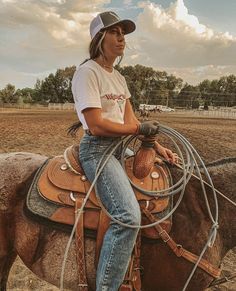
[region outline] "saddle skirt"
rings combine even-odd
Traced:
[[[78,205],[82,205],[84,199],[91,185],[85,175],[78,159],[78,145],[74,145],[65,150],[64,156],[58,156],[48,160],[42,168],[35,179],[35,184],[32,188],[36,189],[41,200],[47,201],[47,207],[52,204],[52,208],[47,217],[50,221],[60,223],[67,225],[73,225],[75,221],[75,201]],[[140,188],[150,191],[164,190],[170,187],[170,176],[168,168],[165,164],[159,165],[155,163],[149,174],[144,179],[137,179],[133,173],[133,166],[134,156],[126,158],[125,163],[126,172],[129,178],[137,188],[133,187],[137,199],[141,208],[147,208],[157,219],[168,213],[171,203],[169,197],[159,198],[143,194],[137,189]],[[97,231],[102,224],[104,234],[109,225],[110,220],[101,209],[99,202],[93,189],[85,206],[83,223],[85,229]],[[154,228],[143,228],[142,235],[148,238],[155,239],[160,238]],[[171,228],[171,220],[166,220],[160,224],[168,233]],[[30,197],[27,204],[28,208],[34,213],[40,214],[36,208],[35,203],[30,203]],[[142,224],[148,224],[146,216],[142,216]]]

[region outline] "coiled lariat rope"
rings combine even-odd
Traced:
[[[182,290],[185,291],[199,263],[208,247],[212,247],[216,237],[218,225],[218,203],[215,189],[212,180],[206,167],[200,156],[188,140],[177,131],[166,126],[159,124],[159,132],[163,134],[173,142],[176,152],[182,161],[182,165],[181,169],[182,173],[182,177],[173,185],[166,189],[155,191],[148,191],[137,186],[130,179],[130,183],[139,191],[146,195],[157,197],[162,197],[162,198],[180,193],[178,200],[172,210],[165,216],[161,219],[153,223],[146,225],[133,225],[127,224],[115,218],[106,210],[97,194],[97,187],[96,182],[107,162],[120,145],[124,143],[121,155],[121,163],[125,171],[125,153],[128,146],[137,136],[129,136],[126,141],[126,137],[122,138],[118,141],[114,141],[104,152],[99,162],[96,170],[95,177],[85,197],[81,207],[76,214],[75,222],[69,239],[66,247],[62,265],[60,281],[60,290],[63,290],[63,285],[65,266],[70,246],[80,217],[92,191],[93,187],[95,187],[95,193],[102,209],[112,221],[125,227],[142,229],[145,228],[152,227],[162,222],[171,216],[177,208],[182,200],[184,195],[186,186],[195,170],[203,191],[203,192],[209,216],[212,223],[206,243],[201,252],[198,259],[193,268]],[[202,168],[209,185],[211,186],[214,200],[215,213],[213,215],[210,207],[205,187],[205,181],[204,181],[199,167]],[[182,151],[178,145],[179,143],[181,145]],[[196,162],[198,161],[200,165]]]

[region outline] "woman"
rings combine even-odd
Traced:
[[[90,181],[94,180],[96,168],[105,150],[114,141],[119,141],[121,136],[137,134],[150,135],[157,133],[159,124],[155,121],[140,123],[136,118],[129,100],[130,94],[125,79],[118,71],[113,68],[114,63],[117,58],[122,58],[125,47],[125,40],[124,35],[135,31],[135,24],[130,20],[122,20],[113,12],[103,12],[95,17],[90,24],[91,41],[89,50],[90,58],[80,65],[73,78],[72,89],[77,113],[85,131],[85,134],[80,143],[80,161],[87,177]],[[112,221],[105,235],[97,269],[96,290],[103,291],[117,291],[124,278],[137,235],[138,229],[124,227],[113,222]],[[97,181],[97,194],[108,211],[113,217],[127,224],[140,225],[141,216],[139,207],[133,191],[125,173],[115,155],[112,155],[102,172]],[[171,162],[175,162],[175,155],[169,150],[156,143],[156,151]]]

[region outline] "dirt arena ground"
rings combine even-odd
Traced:
[[[77,120],[76,115],[73,111],[69,111],[11,110],[0,110],[0,153],[26,151],[51,156],[62,154],[64,149],[73,143],[77,142],[82,133],[81,131],[76,139],[67,136],[66,131],[67,127]],[[200,117],[163,113],[151,117],[157,119],[163,124],[177,130],[188,139],[197,150],[206,163],[220,158],[236,156],[236,119],[230,119],[204,118]],[[32,290],[41,291],[56,291],[58,289],[40,280],[35,276],[21,263],[20,259],[17,259],[12,269],[8,285],[8,290],[21,291],[28,291]],[[226,275],[236,271],[236,248],[227,255],[224,261],[224,271]],[[213,288],[210,290],[227,290],[231,291],[236,290],[236,281],[227,283],[217,288]]]

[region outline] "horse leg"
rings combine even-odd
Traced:
[[[5,291],[7,290],[6,287],[9,274],[11,268],[16,258],[16,253],[12,252],[3,257],[0,257],[0,291]]]
[[[9,273],[12,265],[15,260],[16,256],[16,254],[14,251],[12,243],[13,243],[13,239],[10,239],[10,233],[9,228],[10,230],[9,221],[10,217],[6,217],[6,215],[0,213],[0,291],[5,291]]]

